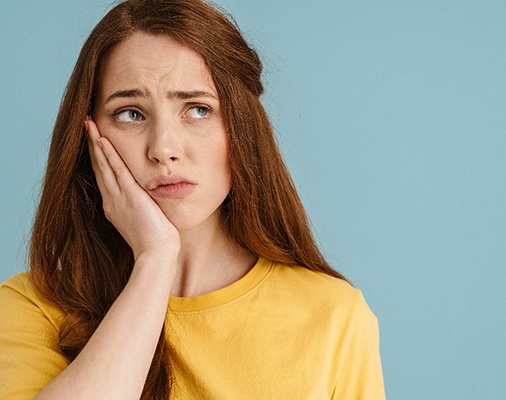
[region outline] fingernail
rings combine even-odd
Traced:
[[[101,149],[102,147],[103,149],[103,145],[100,139],[101,138],[97,139],[97,142]]]

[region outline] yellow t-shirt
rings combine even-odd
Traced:
[[[377,321],[365,302],[360,292],[344,281],[299,267],[289,267],[260,258],[256,265],[243,278],[229,286],[208,294],[187,298],[170,297],[166,329],[171,346],[172,358],[171,364],[174,378],[173,398],[180,400],[281,400],[381,400],[385,399],[379,353],[379,339]],[[25,273],[14,276],[0,287],[0,398],[4,400],[17,399],[31,399],[68,364],[57,347],[58,327],[63,314],[41,297],[30,282],[29,275]]]

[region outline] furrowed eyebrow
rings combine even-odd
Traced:
[[[139,89],[134,89],[130,90],[123,90],[117,91],[112,94],[105,100],[105,104],[109,103],[112,100],[118,98],[125,98],[144,97],[148,97],[146,93]]]
[[[172,99],[178,99],[185,100],[202,97],[207,98],[214,98],[212,99],[218,100],[216,96],[209,92],[196,90],[194,91],[171,91],[168,93],[168,97]]]
[[[187,100],[195,98],[211,98],[215,100],[219,100],[213,93],[205,91],[195,90],[193,91],[169,91],[167,95],[168,99],[174,99]],[[105,100],[105,104],[117,98],[132,98],[139,97],[148,98],[150,94],[140,89],[133,89],[129,90],[121,90],[117,91],[112,94]]]

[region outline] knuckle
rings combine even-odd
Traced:
[[[95,169],[94,167],[95,172],[98,172],[102,174],[104,173],[106,169],[106,165],[105,165],[104,161],[100,160],[97,160],[95,164]]]
[[[123,171],[121,167],[119,167],[115,166],[114,168],[113,166],[113,171],[116,177],[119,179],[120,177],[123,173]]]

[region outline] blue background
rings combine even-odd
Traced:
[[[506,271],[506,1],[319,0],[315,1],[221,0],[220,4],[232,13],[251,43],[258,49],[264,61],[267,91],[263,99],[270,111],[284,153],[323,248],[333,264],[361,289],[380,322],[383,365],[388,399],[458,399],[503,399],[506,392]],[[43,172],[50,135],[63,90],[84,39],[111,4],[105,0],[4,1],[0,13],[0,108],[2,112],[0,158],[0,281],[25,268],[25,246]]]

